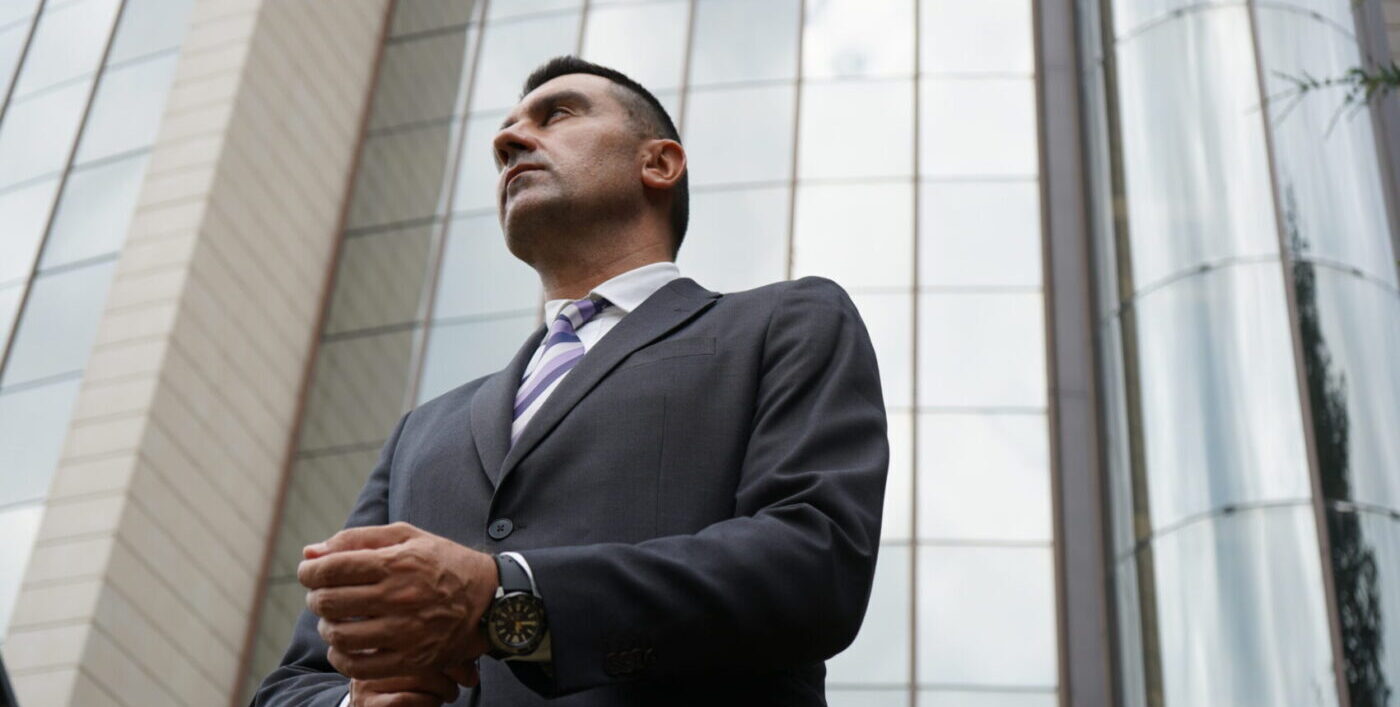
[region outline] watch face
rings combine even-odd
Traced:
[[[523,593],[506,596],[500,599],[493,605],[489,622],[491,632],[500,646],[513,652],[529,652],[542,637],[545,621],[542,603],[533,595]]]

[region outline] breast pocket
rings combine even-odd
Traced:
[[[638,350],[631,355],[618,369],[626,369],[641,366],[660,361],[684,357],[714,355],[716,348],[715,337],[691,337],[664,340]]]

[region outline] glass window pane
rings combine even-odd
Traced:
[[[908,707],[909,701],[907,687],[891,688],[881,690],[865,689],[845,689],[828,683],[826,687],[826,697],[828,707]]]
[[[919,690],[917,703],[918,707],[1056,707],[1059,703],[1057,695],[1054,691],[1034,692],[1025,691],[1007,692],[984,690],[975,691]]]
[[[1328,511],[1329,537],[1336,595],[1341,615],[1350,619],[1342,623],[1344,659],[1348,670],[1359,676],[1352,684],[1352,704],[1386,704],[1400,675],[1400,654],[1390,648],[1400,644],[1400,621],[1395,620],[1400,607],[1400,523],[1386,514],[1363,511],[1344,511],[1333,508]]]
[[[921,84],[920,170],[923,175],[939,177],[1035,177],[1038,173],[1037,130],[1034,85],[1031,79],[926,79]]]
[[[784,279],[786,274],[789,192],[786,186],[754,189],[691,192],[690,222],[678,259],[678,264],[684,274],[705,287],[719,292],[732,292],[748,289]]]
[[[502,318],[434,326],[429,334],[419,389],[418,404],[425,402],[461,385],[504,368],[538,325],[538,314],[532,311],[528,314]]]
[[[875,4],[864,0],[827,0],[807,3],[803,29],[803,73],[806,78],[893,76],[910,76],[914,69],[914,0],[889,0]]]
[[[1047,423],[1044,414],[967,414],[921,413],[919,420],[918,520],[920,538],[943,540],[1018,541],[1042,541],[1048,543],[1052,540],[1051,496]]]
[[[691,92],[688,98],[684,123],[684,140],[687,151],[689,178],[692,187],[721,184],[765,182],[790,179],[792,167],[794,104],[795,90],[787,85],[699,91]]]
[[[1057,679],[1054,574],[1050,548],[923,546],[918,548],[918,682],[978,686],[1053,688]]]
[[[1200,512],[1246,502],[1308,498],[1311,494],[1285,300],[1278,264],[1250,264],[1212,271],[1174,283],[1138,299],[1138,344],[1143,441],[1153,528],[1161,528]]]
[[[26,507],[9,509],[0,513],[0,537],[6,538],[6,542],[0,544],[0,636],[6,633],[14,606],[39,527],[43,511],[43,505],[34,505]]]
[[[1112,13],[1117,36],[1124,38],[1135,30],[1141,30],[1150,22],[1161,19],[1170,14],[1179,13],[1187,8],[1196,9],[1197,6],[1228,4],[1231,0],[1112,0]],[[1199,11],[1207,11],[1209,7],[1201,7]]]
[[[445,122],[422,127],[369,136],[363,143],[353,196],[350,202],[347,227],[354,229],[428,218],[437,213],[446,175],[447,161],[453,131],[459,129],[456,124]]]
[[[798,187],[794,244],[794,276],[817,275],[829,277],[849,289],[875,287],[912,287],[912,268],[908,265],[912,259],[913,223],[913,187],[906,183],[844,185],[804,185]]]
[[[130,158],[73,171],[68,178],[40,264],[43,269],[114,252],[122,248],[136,204],[148,160],[148,153],[142,153]]]
[[[689,82],[695,86],[732,82],[786,79],[795,77],[797,66],[797,43],[801,0],[769,0],[762,2],[747,0],[697,0],[694,11],[693,44]]]
[[[804,83],[800,109],[799,178],[856,178],[912,175],[914,154],[906,147],[913,144],[913,84],[906,80],[870,82]]]
[[[394,37],[425,32],[447,28],[464,26],[469,20],[479,17],[480,13],[473,11],[479,9],[482,3],[466,3],[459,0],[415,0],[411,2],[395,3],[391,23],[390,35]],[[512,6],[528,4],[531,0],[514,0],[510,2],[494,2],[491,6]]]
[[[81,371],[85,366],[102,312],[115,266],[115,262],[107,262],[36,278],[21,318],[1,385],[7,387],[56,375]]]
[[[924,73],[992,73],[999,72],[1031,74],[1034,70],[1031,0],[920,0],[920,58]]]
[[[37,8],[40,0],[8,0],[0,3],[0,26],[8,25],[30,16]]]
[[[17,317],[19,304],[25,290],[25,282],[18,282],[7,286],[0,286],[0,342],[7,342],[12,327]],[[0,353],[3,353],[3,348],[0,348]]]
[[[923,182],[918,195],[921,201],[919,236],[920,281],[922,286],[1040,286],[1042,269],[1039,183],[1032,181],[948,182]]]
[[[474,112],[509,108],[517,102],[525,80],[536,67],[553,56],[574,53],[578,40],[578,25],[580,16],[578,12],[568,12],[562,14],[498,23],[488,23],[485,29],[479,64],[476,68],[470,110]]]
[[[1371,111],[1349,111],[1340,116],[1347,89],[1341,85],[1300,97],[1274,100],[1271,109],[1279,192],[1281,196],[1286,230],[1294,251],[1351,266],[1392,285],[1396,284],[1395,258],[1392,248]],[[1291,97],[1295,87],[1288,77],[1336,77],[1363,63],[1354,40],[1329,25],[1293,11],[1261,7],[1257,9],[1261,53],[1270,96]]]
[[[43,175],[57,174],[65,167],[83,114],[91,84],[85,81],[66,86],[23,101],[10,103],[0,124],[0,189]]]
[[[921,406],[954,407],[1016,407],[1043,408],[1046,404],[1046,364],[1042,296],[1037,293],[995,293],[985,294],[939,293],[921,295],[919,331],[919,402]]]
[[[498,219],[494,213],[473,217],[457,218],[450,224],[439,276],[433,315],[434,320],[532,310],[540,306],[542,294],[538,276],[532,268],[518,259],[508,250]]]
[[[107,60],[109,65],[140,56],[178,47],[182,42],[187,26],[193,0],[126,0],[110,54]]]
[[[68,429],[73,405],[80,385],[79,380],[68,380],[0,394],[0,454],[5,460],[5,472],[0,475],[0,507],[26,501],[41,500],[47,495],[50,479],[60,457]]]
[[[173,53],[104,73],[98,88],[75,161],[79,164],[150,146],[154,141],[164,110],[167,94],[174,75],[178,54]]]
[[[882,519],[881,542],[907,542],[913,538],[912,520],[913,500],[912,494],[913,460],[913,412],[906,412],[887,410],[888,437],[890,457]]]
[[[651,91],[679,86],[682,80],[683,56],[686,40],[689,3],[682,1],[591,8],[586,25],[581,54],[583,58],[619,70]]]
[[[580,7],[583,0],[509,0],[505,2],[491,2],[487,12],[487,17],[492,20],[532,14],[537,14],[570,9],[576,9]]]
[[[0,96],[6,95],[13,77],[22,50],[29,33],[30,26],[28,22],[18,22],[5,29],[0,29]]]
[[[1323,488],[1334,498],[1378,505],[1400,512],[1400,474],[1395,473],[1400,459],[1400,357],[1400,295],[1349,273],[1305,264],[1295,269],[1301,334],[1312,398],[1313,417],[1322,461]]]
[[[912,395],[913,382],[912,348],[913,293],[881,293],[877,294],[856,292],[850,296],[857,307],[871,337],[877,358],[885,405],[892,407],[907,408],[913,404]]]
[[[469,69],[469,61],[478,33],[464,29],[384,45],[374,98],[370,128],[377,129],[446,118],[452,115],[459,97],[459,87],[464,91],[463,69]]]
[[[1162,278],[1217,258],[1277,254],[1278,235],[1269,177],[1247,9],[1234,7],[1190,14],[1158,26],[1120,45],[1118,63],[1125,187],[1135,284],[1140,289]]]
[[[34,259],[40,247],[58,188],[58,180],[54,178],[31,185],[0,193],[0,224],[4,224],[3,234],[0,238],[0,284],[8,284],[28,278],[34,265]]]
[[[1154,541],[1155,595],[1165,705],[1216,705],[1249,704],[1308,707],[1337,704],[1316,531],[1310,505],[1242,512],[1188,525]]]
[[[325,333],[333,334],[408,323],[417,319],[424,294],[425,281],[429,272],[430,244],[438,226],[430,224],[349,237],[343,240]]]
[[[300,443],[302,451],[370,444],[378,445],[393,428],[403,410],[410,383],[409,374],[413,359],[415,330],[396,330],[390,332],[324,340],[320,345],[312,384],[309,390]]]
[[[455,213],[481,211],[485,210],[493,214],[498,214],[497,185],[500,174],[495,164],[493,154],[493,140],[504,115],[499,112],[472,117],[466,124],[465,145],[459,165],[452,208]]]
[[[882,545],[879,550],[874,581],[866,615],[856,639],[846,650],[827,661],[827,684],[834,687],[844,683],[865,687],[886,684],[904,684],[909,681],[910,617],[910,547],[901,545]]]
[[[72,3],[58,6],[41,14],[26,56],[22,72],[15,86],[15,98],[22,97],[55,84],[95,72],[101,60],[120,0],[82,0]]]

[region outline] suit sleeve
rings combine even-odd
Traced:
[[[885,415],[874,351],[858,312],[843,290],[829,280],[808,277],[786,288],[772,315],[765,338],[753,423],[736,493],[735,516],[692,535],[670,536],[633,544],[597,544],[523,551],[534,572],[549,617],[553,648],[551,670],[512,663],[517,676],[541,694],[563,694],[630,679],[659,680],[772,671],[825,660],[853,641],[864,615],[873,578],[889,454]]]
[[[308,610],[303,609],[294,627],[291,642],[278,667],[264,679],[253,700],[254,707],[337,707],[348,694],[349,680],[334,669],[327,660],[327,646],[317,631],[317,617]],[[407,413],[401,419],[382,449],[379,459],[359,495],[344,527],[383,525],[388,523],[387,503],[390,471],[396,446],[408,417]]]

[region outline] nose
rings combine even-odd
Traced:
[[[508,167],[518,160],[520,154],[531,152],[536,149],[537,144],[534,138],[527,130],[522,127],[521,122],[516,123],[501,130],[496,134],[493,140],[493,151],[498,169],[503,169]]]

